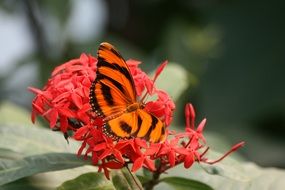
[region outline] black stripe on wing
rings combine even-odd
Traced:
[[[121,62],[121,66],[119,63],[111,63],[107,61],[104,58],[100,57],[98,58],[97,69],[97,73],[96,71],[97,76],[104,75],[101,77],[108,77],[114,79],[112,80],[117,82],[113,82],[130,102],[132,102],[136,101],[136,94],[134,82],[129,70],[125,62],[122,58],[118,58],[119,60],[122,59],[123,65]],[[112,75],[109,74],[112,73]]]
[[[95,86],[96,82],[94,81],[93,81],[90,88],[89,99],[89,100],[91,107],[92,111],[96,113],[97,116],[104,116],[103,112],[102,112],[101,108],[98,103],[98,101],[95,94]]]
[[[104,58],[100,57],[99,56],[97,66],[98,68],[103,67],[107,67],[111,69],[119,71],[120,73],[126,77],[133,87],[134,87],[134,82],[132,77],[128,69],[126,64],[125,63],[125,67],[123,67],[116,63],[111,63],[107,62]]]
[[[131,133],[132,129],[132,127],[127,123],[123,121],[120,121],[119,126],[121,130],[129,134]]]
[[[152,131],[154,131],[156,127],[158,122],[159,122],[157,118],[151,114],[150,114],[152,121],[147,133],[145,136],[147,139],[148,141],[150,137]]]
[[[131,133],[132,137],[136,137],[138,133],[140,130],[142,123],[142,119],[140,115],[141,114],[137,114],[137,127],[136,132],[135,130],[132,134]]]
[[[100,80],[105,79],[111,82],[114,86],[118,88],[118,90],[122,92],[123,93],[125,93],[125,90],[121,83],[120,83],[112,78],[103,74],[99,73],[98,73],[96,78],[96,82],[100,82]]]

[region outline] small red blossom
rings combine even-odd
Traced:
[[[37,114],[43,117],[50,123],[50,128],[64,132],[73,131],[72,138],[83,143],[78,151],[78,155],[83,155],[86,159],[89,155],[94,165],[98,166],[99,170],[104,172],[105,176],[109,179],[109,173],[111,169],[119,169],[131,163],[133,173],[143,167],[153,171],[164,172],[170,168],[183,163],[185,168],[191,167],[194,162],[203,162],[211,164],[215,163],[221,160],[232,152],[243,146],[243,142],[236,145],[222,157],[212,162],[206,158],[206,153],[209,149],[206,143],[206,139],[203,135],[203,130],[206,123],[206,119],[202,120],[198,126],[195,125],[195,112],[192,104],[187,104],[185,108],[186,125],[184,132],[180,133],[166,129],[167,139],[161,143],[151,143],[139,138],[124,139],[114,140],[104,134],[102,130],[103,122],[102,118],[96,116],[90,111],[89,96],[90,87],[96,76],[96,69],[97,59],[90,55],[82,54],[79,59],[74,59],[55,68],[45,87],[41,90],[36,88],[29,88],[36,96],[32,103],[32,121],[35,122]],[[149,96],[155,95],[158,98],[154,101],[146,102],[144,109],[158,117],[168,126],[171,124],[173,112],[175,108],[175,104],[166,92],[155,87],[155,81],[167,64],[167,61],[161,64],[158,68],[153,79],[150,79],[147,74],[138,67],[141,62],[133,60],[127,60],[127,64],[133,77],[138,98],[145,99],[140,96],[144,93]],[[158,167],[153,163],[158,162]]]

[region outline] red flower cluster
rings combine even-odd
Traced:
[[[185,131],[182,133],[169,132],[168,138],[163,143],[151,143],[139,138],[114,140],[104,134],[101,129],[103,124],[102,119],[94,116],[90,111],[89,98],[89,91],[91,84],[95,77],[97,59],[89,55],[82,54],[79,59],[75,59],[63,64],[55,69],[46,86],[41,90],[34,88],[29,89],[36,94],[32,104],[32,121],[34,122],[37,115],[43,116],[49,123],[52,129],[59,130],[66,134],[67,131],[74,131],[73,138],[78,141],[82,141],[82,145],[77,154],[80,155],[84,152],[85,156],[91,155],[93,164],[99,166],[99,171],[103,170],[107,178],[109,178],[109,170],[122,168],[127,164],[131,163],[133,172],[143,167],[153,171],[157,170],[163,172],[172,167],[181,163],[184,163],[185,168],[189,168],[195,161],[200,162],[205,162],[211,164],[221,160],[230,153],[244,144],[242,143],[238,144],[222,157],[216,161],[210,161],[204,156],[208,149],[206,145],[206,141],[202,133],[206,122],[205,118],[196,129],[195,124],[195,114],[192,104],[187,104],[185,109],[186,123]],[[127,63],[134,80],[136,89],[138,96],[140,96],[145,92],[148,96],[156,95],[158,100],[147,102],[145,108],[148,112],[152,113],[161,119],[167,126],[171,123],[172,115],[175,105],[166,92],[159,89],[155,88],[154,82],[168,62],[165,62],[158,68],[153,79],[151,79],[137,66],[141,63],[130,59]],[[159,167],[155,166],[154,161],[159,161]]]
[[[93,57],[82,54],[79,59],[75,59],[56,67],[52,73],[51,77],[46,85],[42,90],[30,87],[29,89],[36,95],[32,103],[32,122],[34,123],[37,115],[43,116],[49,123],[51,128],[55,130],[59,130],[65,133],[69,130],[76,131],[84,123],[90,123],[90,116],[89,112],[90,108],[89,101],[89,90],[92,82],[95,78],[95,74],[97,59]]]

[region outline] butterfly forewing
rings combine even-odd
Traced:
[[[91,106],[93,111],[97,112],[100,116],[106,117],[115,114],[119,112],[124,112],[127,105],[132,103],[136,101],[136,94],[134,88],[134,83],[127,66],[124,60],[116,50],[113,46],[107,43],[102,43],[99,48],[98,53],[98,60],[96,74],[96,78],[91,87],[90,92],[90,100]]]
[[[107,43],[102,43],[99,48],[98,52],[98,56],[97,73],[99,76],[99,78],[105,78],[114,83],[118,90],[122,92],[127,99],[131,102],[135,102],[136,100],[136,95],[134,83],[133,79],[131,75],[128,67],[125,61],[115,48],[111,45]]]

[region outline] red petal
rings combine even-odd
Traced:
[[[84,69],[84,66],[82,65],[75,65],[68,67],[68,70],[72,72],[80,71]]]
[[[103,168],[104,170],[104,174],[108,180],[110,180],[109,171],[107,168]]]
[[[137,67],[140,63],[141,65],[141,61],[136,60],[132,59],[127,60],[126,62],[129,67],[136,66]]]
[[[78,156],[82,155],[82,152],[86,146],[87,142],[86,144],[86,141],[84,141],[79,149],[77,153],[77,157]]]
[[[50,120],[49,119],[50,123],[50,128],[52,128],[56,125],[58,117],[58,111],[54,108],[50,110],[52,111],[49,112],[49,116]]]
[[[241,147],[242,147],[246,144],[245,143],[244,141],[241,142],[235,145],[230,149],[233,151],[235,151]]]
[[[28,90],[34,93],[35,94],[43,94],[43,91],[39,89],[32,87],[28,87]]]
[[[168,153],[171,149],[169,144],[168,141],[165,141],[162,145],[162,147],[160,149],[158,154],[161,155],[168,154]]]
[[[186,126],[187,127],[192,127],[190,128],[194,129],[195,121],[195,111],[192,104],[186,104],[185,109]]]
[[[80,62],[88,62],[89,61],[89,57],[84,53],[81,54],[79,60],[80,58]]]
[[[35,123],[37,114],[38,113],[34,110],[36,109],[33,109],[31,115],[32,124],[33,123]]]
[[[111,161],[104,164],[104,165],[109,168],[112,169],[120,169],[124,167],[124,164],[113,161]]]
[[[35,109],[39,114],[43,114],[44,112],[43,108],[42,110],[43,105],[38,105],[37,103],[33,103],[32,105],[34,110]]]
[[[147,150],[146,148],[145,155],[154,155],[158,152],[160,148],[160,144],[153,144],[152,146],[151,144],[151,148],[150,146]]]
[[[110,155],[112,154],[110,153],[112,153],[110,149],[105,149],[103,153],[99,156],[100,161],[101,160],[105,158]],[[93,150],[94,150],[94,149],[93,148]]]
[[[184,162],[184,167],[186,168],[190,168],[194,162],[194,158],[192,154],[189,154],[185,157]]]
[[[70,92],[69,91],[67,92],[62,93],[53,99],[52,102],[56,103],[61,101],[63,99],[68,99],[70,95]]]
[[[89,78],[87,77],[85,77],[82,82],[82,86],[83,85],[87,87],[90,87],[91,86],[91,82]]]
[[[145,77],[145,80],[144,80],[147,91],[151,96],[154,92],[156,90],[154,89],[154,85],[153,80],[152,82],[149,78]]]
[[[187,155],[188,153],[186,149],[181,147],[182,148],[175,148],[175,151],[179,154],[183,155]]]
[[[93,153],[92,156],[92,162],[95,166],[96,164],[97,166],[99,159],[96,153]]]
[[[147,166],[148,169],[152,171],[155,171],[156,170],[155,166],[154,161],[149,159],[145,159],[144,161],[146,167]]]
[[[147,148],[147,145],[145,140],[144,139],[136,138],[135,139],[135,144],[141,147],[146,148]]]
[[[124,163],[124,160],[121,153],[119,152],[121,151],[119,151],[115,149],[114,148],[113,153],[116,158],[120,163]]]
[[[60,127],[61,131],[65,133],[66,131],[67,133],[68,123],[67,117],[63,116],[62,116],[58,119],[60,119]]]
[[[198,133],[202,133],[206,123],[206,119],[203,119],[199,125],[198,126],[196,132]]]
[[[166,127],[167,125],[168,127],[171,123],[173,118],[172,115],[166,115],[165,120]]]
[[[67,108],[60,108],[58,109],[60,113],[60,114],[65,116],[69,118],[74,118],[75,117],[75,113],[70,110]]]
[[[167,59],[166,61],[165,61],[157,68],[153,81],[155,81],[160,74],[168,63]]]
[[[81,96],[77,95],[79,94],[73,93],[71,95],[72,100],[76,106],[80,109],[82,108],[82,100]]]
[[[171,167],[175,166],[175,155],[176,155],[174,150],[171,150],[168,155],[169,162]]]
[[[84,87],[82,86],[79,87],[75,89],[76,94],[80,96],[82,98],[84,98],[85,94],[84,91]],[[89,97],[88,95],[87,97]]]
[[[136,91],[138,96],[141,96],[144,89],[144,84],[140,82],[141,83],[136,82],[138,80],[135,80],[135,84]]]
[[[95,151],[99,151],[105,149],[107,146],[106,142],[102,142],[104,143],[97,144],[93,149]]]
[[[132,168],[131,171],[134,172],[141,168],[143,164],[145,157],[144,159],[144,155],[143,157],[139,157],[135,160]]]
[[[131,141],[128,141],[122,140],[118,142],[115,146],[116,149],[119,150],[129,145],[131,145]]]
[[[86,126],[84,126],[80,128],[74,133],[73,138],[76,140],[84,140],[82,138],[84,137],[89,130],[90,129]]]

